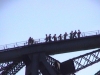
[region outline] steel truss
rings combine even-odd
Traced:
[[[100,49],[94,51],[93,52],[87,53],[78,57],[72,59],[75,65],[75,72],[79,71],[83,69],[96,63],[100,61]]]
[[[24,65],[23,62],[17,61],[13,61],[13,63],[12,63],[6,67],[4,71],[2,71],[2,73],[0,75],[15,75],[23,66]]]
[[[96,63],[100,61],[100,49],[98,50],[96,50],[92,52],[84,54],[85,55],[81,55],[77,57],[70,59],[61,63],[57,60],[49,56],[45,56],[46,62],[48,62],[48,64],[54,69],[52,70],[56,70],[56,73],[61,73],[59,69],[58,71],[54,66],[55,66],[54,63],[54,62],[58,62],[60,65],[64,63],[65,62],[67,62],[71,60],[72,61],[73,61],[75,69],[75,71],[71,72],[70,75],[79,71],[83,69]],[[1,68],[0,66],[1,75],[15,75],[19,70],[25,66],[25,63],[22,61],[15,61],[17,62],[12,61],[10,62],[2,63],[0,64]],[[38,69],[38,75],[42,75],[41,69]],[[98,75],[100,74],[95,74]]]
[[[1,63],[0,65],[1,66],[1,69],[0,69],[1,71],[0,75],[14,75],[25,66],[25,63],[23,61],[15,61],[14,62],[12,61],[12,62]],[[55,61],[59,62],[60,63],[59,61],[49,56],[46,56],[47,61],[52,67]],[[39,68],[38,73],[39,75],[42,75],[42,74]],[[4,65],[4,66],[3,65]],[[2,66],[3,66],[3,67]],[[6,67],[5,67],[6,66]]]
[[[76,70],[69,74],[73,74],[83,69],[96,63],[100,61],[100,49],[93,51],[89,53],[87,53],[83,55],[81,55],[77,57],[70,59],[64,62],[67,62],[72,60],[74,64],[75,68],[75,69]],[[61,64],[65,63],[63,62],[61,63],[59,64]],[[99,71],[99,73],[100,73],[100,72]]]
[[[70,59],[64,62],[72,61],[73,61],[75,69],[76,70],[69,74],[69,75],[73,74],[83,69],[96,63],[100,61],[100,49],[93,51],[89,53],[87,53],[83,55],[81,55],[77,57]],[[50,64],[53,64],[54,61],[52,59],[54,58],[49,57],[50,60],[49,61]],[[58,60],[57,63],[58,61],[61,65],[62,64],[65,62],[60,63]],[[100,71],[98,72],[99,74],[100,75]]]
[[[26,65],[23,63],[23,61],[18,62],[20,61],[16,62],[12,65],[11,70],[10,68],[8,72],[4,72],[9,75],[14,75]]]
[[[1,75],[2,72],[5,71],[7,67],[13,63],[13,61],[9,61],[11,62],[0,63],[0,75]]]

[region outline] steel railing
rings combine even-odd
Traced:
[[[9,44],[3,45],[0,46],[0,50],[3,50],[11,48],[19,47],[23,46],[28,45],[28,41],[21,41],[23,42],[18,42]],[[81,33],[80,37],[84,37],[96,35],[100,35],[100,30],[94,30],[96,31],[83,32]],[[40,38],[42,39],[33,39],[36,41],[32,44],[43,43],[45,42],[45,38]],[[70,34],[68,34],[67,39],[70,39]],[[52,39],[52,41],[53,41],[53,40]]]

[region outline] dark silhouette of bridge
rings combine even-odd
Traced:
[[[100,61],[100,55],[99,57],[100,51],[100,49],[98,49],[100,46],[100,35],[99,31],[93,31],[95,32],[90,32],[82,33],[81,38],[68,39],[66,40],[48,42],[46,43],[43,38],[41,41],[41,39],[35,40],[35,43],[31,45],[29,45],[25,42],[27,41],[12,44],[8,44],[4,46],[0,46],[1,50],[0,51],[0,75],[14,75],[21,69],[25,66],[26,66],[25,75],[75,75],[76,72],[81,70],[96,63]],[[88,49],[97,49],[95,50],[95,51],[82,55],[79,56],[68,60],[63,61],[65,62],[60,62],[57,60],[49,56],[49,55],[53,55],[58,54],[72,52],[86,50],[90,50]],[[94,59],[96,60],[91,60],[90,58]],[[96,74],[96,75],[100,75],[100,74]],[[83,62],[84,60],[84,64]]]

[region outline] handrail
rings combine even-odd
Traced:
[[[20,42],[13,43],[9,44],[3,45],[0,46],[0,50],[5,50],[6,49],[18,47],[28,45],[27,41],[22,41]],[[84,37],[94,35],[100,35],[100,30],[94,30],[96,31],[83,32],[81,33],[80,37]],[[39,39],[35,39],[35,43],[34,44],[40,43],[44,43],[45,41],[45,39],[43,38]],[[71,39],[69,38],[70,36],[69,35],[71,34],[68,34],[67,39]]]

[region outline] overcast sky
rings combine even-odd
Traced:
[[[34,38],[34,39],[45,38],[45,34],[50,34],[54,35],[55,34],[60,35],[58,34],[63,34],[66,32],[70,33],[70,31],[72,31],[80,29],[82,31],[80,32],[85,32],[99,30],[100,22],[100,1],[98,0],[0,0],[0,38],[0,45],[10,44],[11,43],[23,41],[26,41],[30,36]],[[61,62],[73,57],[78,56],[81,54],[84,54],[88,52],[93,51],[91,50],[87,51],[77,52],[72,53],[68,53],[52,56]],[[80,75],[92,75],[100,69],[100,68],[98,65],[99,63],[80,71],[77,73],[75,74]],[[22,69],[21,71],[16,74],[17,75],[22,75],[26,74],[24,72],[25,69]],[[91,34],[95,34],[95,32],[91,32]]]

